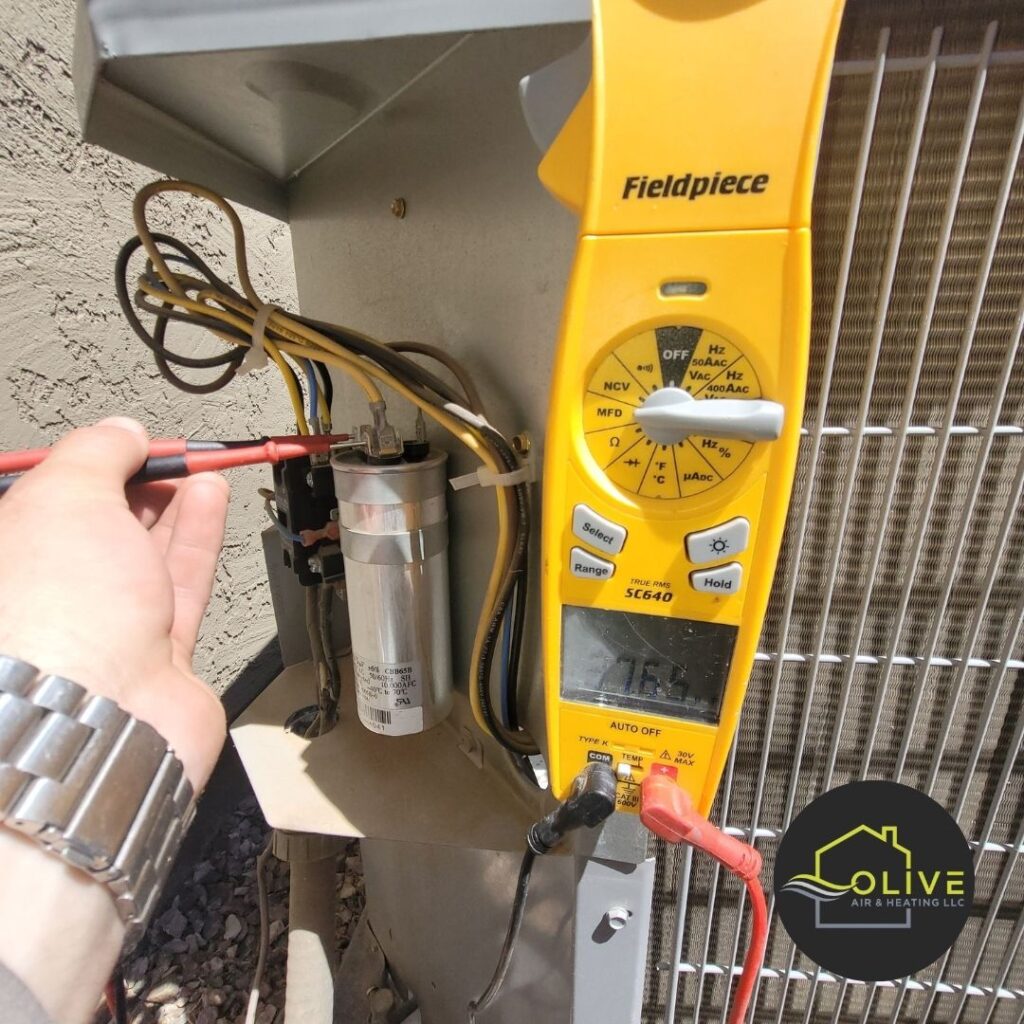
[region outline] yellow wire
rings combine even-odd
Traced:
[[[322,384],[318,380],[317,397],[317,407],[320,421],[324,432],[330,434],[332,427],[332,420],[330,408],[327,402]],[[314,374],[317,372],[314,367]]]
[[[274,342],[265,338],[264,349],[266,353],[279,369],[290,399],[296,419],[296,425],[300,435],[309,435],[310,429],[307,423],[301,392],[297,384],[296,380]]]
[[[332,339],[310,327],[292,319],[282,312],[275,310],[268,319],[268,328],[273,330],[282,337],[302,345],[311,345],[334,354],[341,362],[334,364],[347,373],[362,389],[371,403],[383,401],[381,393],[369,378],[367,361],[354,355]],[[234,299],[216,292],[206,291],[200,295],[216,296],[216,300],[229,308],[246,315],[254,315]]]

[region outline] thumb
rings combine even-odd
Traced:
[[[125,483],[142,465],[148,455],[149,441],[145,428],[137,421],[124,417],[112,417],[100,421],[96,425],[75,430],[59,441],[44,462],[28,473],[21,482],[22,493],[36,487],[56,488],[71,487],[79,494],[84,492],[98,495],[111,490],[123,497]]]

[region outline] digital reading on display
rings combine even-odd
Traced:
[[[563,609],[561,673],[563,699],[651,712],[705,723],[718,723],[738,627],[698,621],[566,605]]]

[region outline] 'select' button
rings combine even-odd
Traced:
[[[576,504],[573,513],[572,527],[574,535],[591,546],[610,554],[618,554],[623,548],[627,533],[625,528],[599,515],[585,504]]]
[[[599,580],[609,579],[613,574],[615,567],[613,563],[600,558],[578,547],[573,547],[570,552],[570,570],[572,575],[579,578]]]

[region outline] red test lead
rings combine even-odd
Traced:
[[[129,479],[128,484],[135,485],[183,477],[206,471],[220,471],[238,466],[270,463],[316,454],[327,454],[333,445],[350,440],[350,435],[298,435],[251,442],[193,442],[182,439],[164,439],[151,442],[150,455],[138,472]],[[49,449],[34,449],[29,452],[11,453],[0,457],[0,468],[4,469],[20,456],[23,468],[28,469],[42,461],[49,453]],[[4,493],[21,475],[8,471],[10,475],[0,477],[0,494]],[[35,461],[29,461],[25,456],[31,456]]]
[[[325,441],[336,444],[349,439],[349,435],[285,435],[239,440],[213,440],[178,438],[155,438],[150,441],[149,458],[203,451],[222,451],[227,449],[254,448],[269,442],[282,443],[308,441],[314,443]],[[52,450],[47,447],[0,453],[0,474],[11,474],[24,472],[43,462]]]
[[[730,1024],[742,1024],[747,1012],[751,995],[763,962],[767,940],[768,928],[766,901],[759,877],[762,861],[760,853],[753,847],[723,832],[697,813],[688,794],[669,776],[653,774],[645,778],[641,786],[640,818],[644,825],[661,838],[672,844],[685,843],[708,854],[745,882],[751,903],[752,919],[751,937],[729,1018]]]

